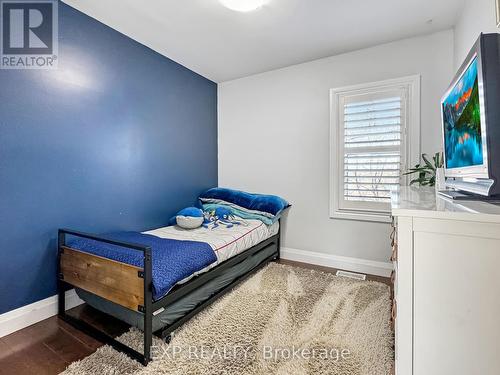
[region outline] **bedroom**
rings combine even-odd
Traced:
[[[1,260],[0,285],[0,374],[185,373],[248,373],[419,374],[500,373],[497,314],[500,300],[496,295],[500,217],[497,203],[481,202],[483,188],[494,200],[496,184],[488,185],[500,173],[493,145],[494,137],[496,80],[488,42],[498,33],[496,0],[382,0],[374,4],[368,1],[238,0],[149,1],[147,5],[131,1],[0,1],[0,185]],[[473,72],[479,78],[482,137],[463,127],[448,134],[461,134],[444,146],[442,99],[449,88],[457,88],[449,98],[459,116],[476,92],[462,89],[461,71]],[[470,177],[461,180],[462,169],[444,168],[441,153],[453,147],[460,163],[467,163],[472,142],[475,177],[482,177],[479,163],[487,159],[487,176],[474,186]],[[478,203],[440,197],[429,183],[479,193]],[[463,69],[471,60],[469,51],[482,58],[477,71]],[[426,167],[423,153],[436,170]],[[405,175],[419,163],[416,174]],[[447,118],[450,130],[456,124]]]

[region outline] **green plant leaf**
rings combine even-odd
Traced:
[[[411,180],[410,185],[416,184],[420,184],[422,186],[434,186],[436,181],[436,172],[437,168],[442,168],[444,163],[444,158],[442,152],[436,152],[432,158],[432,163],[429,159],[428,154],[422,154],[423,163],[418,163],[412,168],[402,174],[403,175],[411,175],[418,174],[418,177]]]
[[[434,171],[435,169],[435,168],[429,160],[428,161],[427,154],[422,154],[422,158],[426,164],[428,168]]]
[[[416,173],[422,173],[422,170],[420,169],[410,169],[410,171],[404,173],[404,175],[408,175]]]

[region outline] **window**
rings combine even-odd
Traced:
[[[330,169],[331,191],[331,217],[385,222],[389,220],[391,191],[406,183],[407,179],[402,174],[409,166],[418,163],[420,152],[420,76],[404,78],[331,90],[331,165]]]

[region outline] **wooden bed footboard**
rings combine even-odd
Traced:
[[[60,278],[69,284],[85,290],[122,306],[136,311],[140,311],[144,305],[144,286],[143,269],[138,267],[105,258],[63,246],[60,252]]]
[[[152,270],[151,247],[143,245],[118,241],[92,234],[65,229],[58,229],[58,316],[67,322],[100,340],[109,344],[145,365],[151,360],[153,303],[152,288]],[[66,313],[65,290],[71,287],[78,287],[120,305],[144,314],[144,344],[142,353],[131,348],[86,322],[76,318]],[[66,244],[66,236],[84,238],[138,251],[143,254],[143,268],[137,267],[73,249]]]

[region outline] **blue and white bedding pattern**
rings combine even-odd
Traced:
[[[272,225],[276,221],[273,216],[269,216],[264,213],[254,212],[238,206],[231,203],[203,203],[202,206],[203,211],[214,211],[218,208],[227,208],[236,216],[243,219],[250,219],[263,221],[262,222],[267,225]]]
[[[217,262],[218,259],[213,249],[208,243],[186,239],[161,238],[155,235],[132,232],[115,232],[102,235],[109,239],[144,245],[151,247],[152,263],[153,300],[158,300],[164,296],[179,282]],[[143,268],[143,252],[84,238],[75,238],[66,244],[71,248],[124,263]]]

